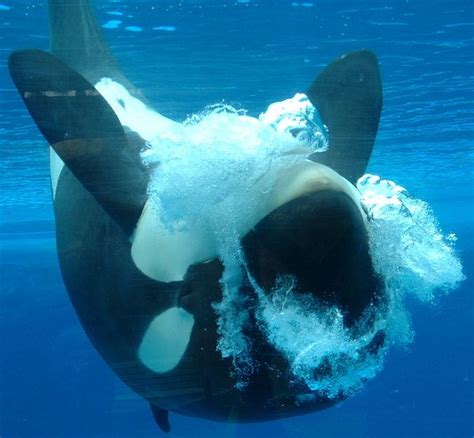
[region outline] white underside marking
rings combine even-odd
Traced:
[[[61,172],[65,164],[56,153],[51,146],[50,149],[50,167],[51,181],[52,187],[53,199],[55,198],[58,181]]]
[[[166,138],[168,136],[172,136],[173,131],[180,128],[180,123],[174,121],[150,109],[142,102],[138,99],[132,96],[124,86],[108,78],[103,78],[94,86],[107,101],[117,116],[121,124],[136,132],[146,141],[151,141],[156,137]]]
[[[183,309],[177,307],[173,307],[160,314],[152,321],[145,334],[139,348],[138,355],[141,362],[147,367],[153,371],[159,373],[164,373],[169,371],[176,367],[184,354],[188,345],[194,323],[194,317]]]
[[[202,261],[214,258],[216,253],[216,246],[212,243],[213,237],[209,230],[198,230],[192,233],[180,232],[171,232],[166,229],[152,208],[151,203],[147,202],[134,234],[131,255],[136,265],[145,275],[156,280],[165,282],[178,281],[182,280],[189,266],[198,260]]]
[[[171,232],[165,228],[148,201],[145,207],[134,234],[132,248],[132,257],[137,267],[146,275],[158,281],[169,282],[182,280],[190,265],[208,260],[217,257],[217,245],[210,230],[194,230],[190,232]],[[326,190],[330,190],[347,193],[360,209],[360,201],[358,193],[355,187],[337,173],[326,166],[307,160],[284,171],[279,176],[278,181],[269,194],[262,193],[262,208],[246,222],[242,229],[237,230],[241,238],[262,219],[280,206],[305,194]]]

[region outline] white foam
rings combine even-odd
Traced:
[[[372,341],[379,330],[383,328],[381,324],[372,325],[361,323],[357,330],[349,330],[344,326],[342,313],[337,307],[326,307],[309,296],[294,295],[293,290],[296,284],[296,279],[289,277],[279,279],[272,293],[268,296],[256,285],[259,298],[259,306],[257,315],[262,331],[267,334],[267,338],[287,359],[295,379],[305,384],[309,389],[333,398],[342,394],[347,394],[360,388],[366,380],[373,377],[381,367],[383,356],[383,350],[376,356],[368,355],[365,350]],[[356,332],[363,334],[356,336]]]
[[[464,278],[461,263],[454,250],[455,234],[443,234],[429,205],[425,202],[411,196],[407,190],[393,182],[374,175],[365,175],[358,181],[357,186],[362,196],[362,201],[371,219],[369,223],[370,239],[375,268],[383,275],[387,284],[402,291],[404,295],[411,295],[422,301],[428,302],[435,298],[437,292],[447,292],[457,287]]]
[[[228,231],[232,228],[239,233],[254,224],[254,218],[259,216],[258,211],[264,211],[266,195],[270,192],[277,180],[278,175],[285,169],[305,160],[311,152],[288,134],[276,132],[273,128],[250,117],[244,117],[235,112],[224,111],[210,111],[199,120],[193,120],[183,127],[178,134],[180,138],[178,142],[161,142],[153,147],[153,151],[147,151],[146,160],[148,164],[158,165],[153,175],[149,190],[150,196],[163,223],[171,229],[188,229],[198,227],[212,222],[219,234],[224,223]]]
[[[253,374],[258,365],[254,360],[252,354],[252,340],[245,335],[245,329],[249,327],[250,323],[248,296],[240,291],[244,280],[244,269],[245,261],[240,246],[240,239],[234,233],[228,235],[222,234],[223,241],[221,242],[219,256],[224,266],[224,271],[221,280],[222,298],[220,302],[213,305],[218,316],[217,323],[217,331],[219,336],[217,344],[217,349],[221,354],[223,358],[231,358],[233,365],[233,374],[236,388],[243,389],[247,385],[249,377]]]
[[[311,103],[306,95],[302,93],[297,93],[292,98],[271,104],[266,111],[259,116],[259,120],[274,127],[277,132],[284,132],[290,134],[303,144],[319,152],[327,150],[328,146],[328,133],[326,128],[323,124],[316,109]]]

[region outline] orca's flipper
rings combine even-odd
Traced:
[[[162,431],[166,433],[170,432],[171,429],[169,421],[169,412],[166,410],[158,407],[150,403],[150,407],[154,418],[156,422],[156,423]]]
[[[378,62],[376,57],[371,51],[363,50],[349,53],[334,61],[323,70],[306,92],[311,102],[318,110],[324,123],[329,129],[329,149],[325,152],[313,154],[310,159],[329,166],[351,182],[355,184],[358,178],[364,174],[370,158],[378,128],[382,105],[382,85]]]
[[[146,193],[148,177],[142,165],[137,147],[130,144],[116,115],[106,101],[86,79],[51,54],[38,50],[24,50],[11,53],[9,60],[9,70],[15,84],[28,110],[44,136],[69,169],[127,234],[131,234],[139,218],[146,200]]]
[[[94,85],[103,77],[110,78],[126,87],[131,94],[142,100],[143,96],[136,90],[123,74],[111,51],[108,46],[92,10],[89,0],[48,0],[49,9],[50,51],[73,69],[78,72]]]

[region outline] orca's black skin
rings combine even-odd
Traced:
[[[157,424],[163,432],[168,433],[171,429],[169,421],[169,412],[154,405],[150,404],[150,407],[154,418]]]
[[[383,98],[382,84],[377,57],[367,49],[346,54],[334,61],[325,68],[307,90],[306,94],[312,103],[318,110],[325,125],[329,127],[329,147],[327,151],[320,153],[316,153],[310,158],[320,163],[330,167],[355,185],[357,181],[365,172],[370,158],[378,128],[382,106]]]
[[[58,254],[62,275],[72,303],[90,340],[107,363],[126,384],[150,402],[155,421],[162,430],[169,431],[168,409],[186,415],[225,421],[261,421],[302,414],[329,407],[342,398],[329,399],[317,393],[311,402],[299,405],[297,395],[309,392],[308,388],[293,381],[288,363],[253,324],[246,334],[252,338],[254,360],[261,365],[249,378],[248,386],[242,391],[236,389],[230,359],[223,359],[217,349],[217,320],[212,304],[221,300],[222,263],[218,259],[190,266],[182,282],[163,283],[149,278],[136,267],[131,256],[131,236],[146,199],[147,173],[141,164],[139,153],[144,141],[135,134],[125,132],[105,100],[93,90],[92,84],[103,76],[111,77],[138,95],[120,71],[98,27],[87,0],[50,0],[51,48],[55,56],[35,50],[12,53],[9,64],[12,77],[27,107],[42,133],[66,164],[59,177],[54,201]],[[338,305],[343,311],[347,328],[355,325],[366,308],[383,303],[383,289],[373,270],[364,222],[351,197],[337,192],[322,191],[297,198],[273,211],[241,239],[251,272],[263,289],[269,294],[278,273],[298,276],[298,293],[309,293],[329,306]],[[331,135],[330,151],[320,159],[354,182],[365,170],[376,133],[381,103],[380,77],[376,57],[365,50],[348,55],[327,66],[308,91],[309,97],[318,107]],[[176,305],[194,315],[194,325],[188,347],[177,366],[164,374],[155,373],[142,364],[138,357],[138,348],[148,327],[156,316]],[[384,343],[382,332],[366,352],[371,355]],[[242,293],[254,294],[248,285],[243,285]],[[350,136],[354,136],[355,149],[349,150]],[[352,170],[350,160],[357,162]]]

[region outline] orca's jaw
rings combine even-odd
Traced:
[[[343,313],[345,324],[349,327],[353,325],[370,305],[378,302],[382,288],[381,283],[374,271],[370,254],[368,236],[364,219],[359,208],[351,197],[343,192],[325,190],[304,195],[285,204],[274,211],[257,224],[255,228],[245,236],[242,242],[250,272],[259,285],[268,293],[276,286],[277,280],[283,276],[291,276],[296,282],[296,291],[300,293],[309,293],[321,303],[339,307]]]

